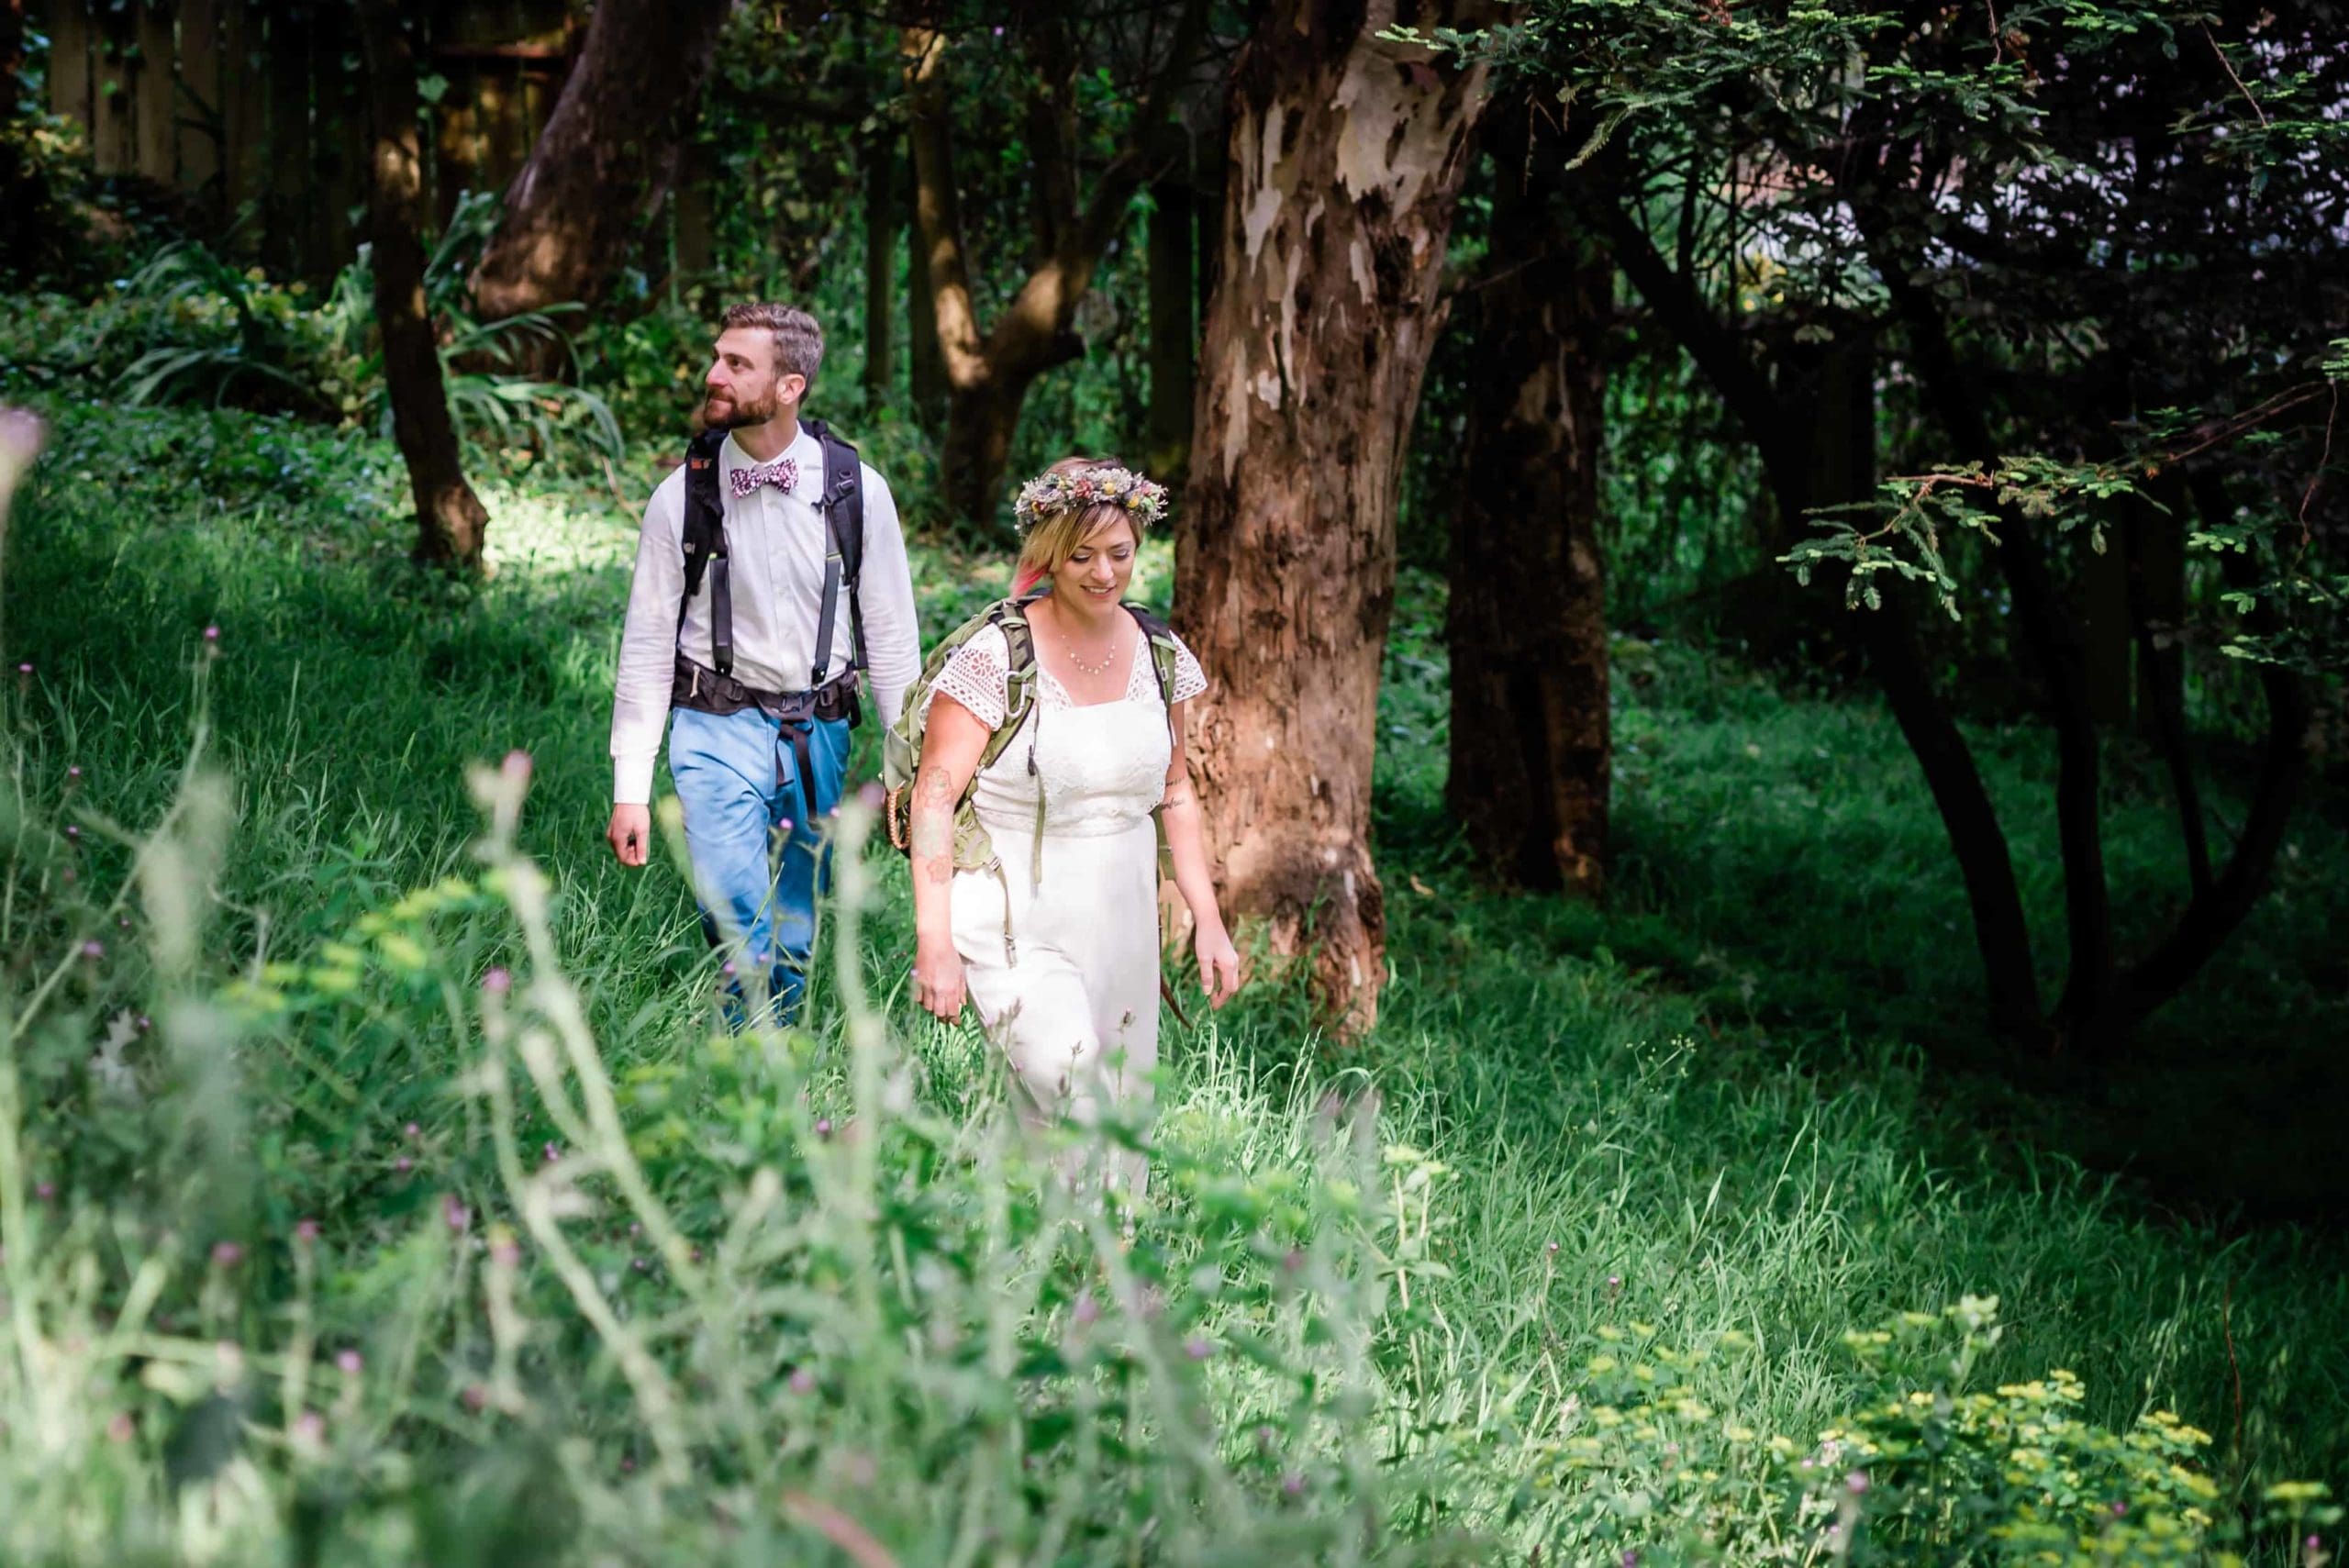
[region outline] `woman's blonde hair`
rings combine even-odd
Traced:
[[[1138,545],[1147,518],[1120,499],[1106,500],[1044,512],[1025,530],[1014,580],[1014,596],[1020,595],[1063,566],[1094,533],[1116,521],[1129,524]],[[1052,465],[1039,478],[1045,481],[1078,475],[1098,469],[1124,472],[1113,458],[1069,457]]]

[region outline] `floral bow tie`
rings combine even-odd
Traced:
[[[773,484],[787,495],[795,488],[798,473],[796,459],[785,457],[763,465],[736,467],[730,472],[729,481],[732,495],[737,498],[747,497],[763,484]]]

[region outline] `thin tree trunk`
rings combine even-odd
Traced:
[[[1159,181],[1152,188],[1153,203],[1148,227],[1149,447],[1145,461],[1152,476],[1178,490],[1186,473],[1196,387],[1197,319],[1193,307],[1195,222],[1193,189],[1186,172]]]
[[[936,434],[943,415],[947,386],[938,330],[928,250],[918,222],[909,228],[907,328],[909,368],[909,397],[916,420],[926,431]],[[912,158],[909,150],[903,162],[903,172],[908,183],[906,195],[912,195]]]
[[[495,320],[562,303],[594,304],[601,298],[643,221],[657,209],[676,172],[685,132],[709,68],[728,6],[724,0],[597,0],[580,54],[526,163],[506,192],[503,216],[470,282],[481,318]]]
[[[1195,58],[1207,19],[1205,0],[1187,0],[1174,40],[1134,120],[1133,139],[1097,177],[1090,200],[1079,205],[1073,88],[1067,57],[1050,16],[1033,23],[1034,92],[1026,123],[1036,164],[1034,225],[1040,259],[992,326],[981,327],[963,235],[951,145],[947,35],[928,27],[908,27],[900,34],[915,170],[915,229],[948,392],[943,489],[957,517],[983,528],[1002,506],[1004,460],[1024,396],[1039,376],[1083,353],[1072,327],[1107,247],[1125,224],[1135,193],[1179,151],[1168,117],[1173,93]]]
[[[2056,806],[2069,947],[2067,978],[2054,1014],[2062,1041],[2068,1041],[2082,1023],[2106,1015],[2119,980],[2099,812],[2100,755],[2079,620],[2067,611],[2040,546],[2038,531],[2010,506],[2000,506],[2000,543],[1993,552],[2009,591],[2023,641],[2045,684],[2058,759]],[[1918,261],[1871,234],[1888,291],[1905,320],[1927,402],[1962,457],[1993,464],[1998,461],[1987,417],[1975,394],[1980,381],[1959,361],[1937,303],[1914,281]],[[2101,1050],[2112,1040],[2100,1031],[2086,1047]]]
[[[0,209],[12,215],[0,232],[0,279],[7,278],[28,261],[38,241],[31,230],[36,217],[26,168],[13,125],[22,88],[20,75],[24,63],[25,18],[22,0],[0,0]]]
[[[2118,1036],[2184,988],[2246,917],[2266,885],[2309,769],[2309,731],[2313,710],[2304,684],[2296,673],[2270,662],[2256,666],[2269,717],[2259,773],[2243,829],[2231,856],[2205,892],[2198,893],[2167,936],[2121,978],[2110,1018],[2097,1020],[2103,1033]],[[2190,478],[2191,490],[2207,525],[2214,527],[2232,515],[2218,476],[2206,471]],[[2247,591],[2256,583],[2253,566],[2240,555],[2230,551],[2220,557],[2230,588]],[[2271,610],[2254,611],[2254,630],[2267,632],[2275,626]]]
[[[477,571],[481,563],[488,518],[485,509],[464,477],[423,284],[425,255],[420,237],[424,204],[418,137],[417,71],[396,0],[361,0],[356,12],[367,69],[372,139],[368,204],[375,311],[384,344],[385,371],[396,441],[410,476],[418,525],[416,558],[425,562]]]
[[[895,197],[897,157],[895,138],[875,134],[865,147],[864,383],[870,400],[876,405],[886,396],[893,380],[895,272],[898,225]]]
[[[1451,706],[1448,803],[1475,853],[1512,883],[1595,899],[1605,891],[1611,752],[1607,623],[1598,521],[1606,373],[1602,347],[1611,321],[1613,265],[1564,220],[1569,200],[1563,142],[1542,107],[1519,98],[1487,120],[1497,175],[1492,231],[1507,238],[1476,295],[1475,376],[1468,407],[1462,492],[1451,531],[1448,619]]]
[[[2048,1032],[2039,997],[2028,926],[2008,843],[1969,747],[1935,688],[1909,629],[1906,603],[1895,595],[1879,610],[1854,617],[1871,669],[1933,795],[1966,891],[1992,1024],[2004,1036],[2033,1046],[2043,1044]],[[1836,422],[1855,439],[1865,430],[1866,450],[1840,464],[1820,460],[1815,434],[1798,428],[1735,338],[1617,203],[1600,206],[1617,259],[1666,330],[1689,352],[1754,442],[1776,505],[1785,517],[1802,517],[1809,507],[1869,497],[1875,484],[1874,416]],[[1815,495],[1814,479],[1831,471],[1849,476],[1854,495]]]
[[[1485,90],[1481,69],[1460,72],[1377,36],[1397,21],[1393,6],[1275,0],[1242,52],[1230,88],[1230,175],[1219,284],[1207,321],[1190,477],[1177,538],[1176,604],[1213,684],[1197,706],[1210,842],[1219,851],[1229,906],[1267,919],[1275,953],[1311,956],[1320,996],[1339,1029],[1352,1035],[1373,1025],[1385,973],[1385,911],[1368,835],[1378,670],[1393,600],[1397,485],[1430,348],[1440,325],[1439,272]],[[1417,25],[1473,25],[1486,13],[1467,4],[1421,9]]]
[[[2165,484],[2165,510],[2139,496],[2123,497],[2120,534],[2125,562],[2131,624],[2136,639],[2139,728],[2157,747],[2169,772],[2192,896],[2201,898],[2210,894],[2213,875],[2203,806],[2193,768],[2183,701],[2183,647],[2179,638],[2184,617],[2183,527],[2178,513],[2186,500],[2183,485]]]

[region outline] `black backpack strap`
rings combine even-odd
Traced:
[[[825,590],[819,615],[814,684],[822,685],[829,663],[832,637],[837,619],[836,600],[841,589],[848,595],[854,668],[861,672],[868,666],[859,587],[863,540],[863,506],[861,483],[861,461],[856,448],[841,439],[821,419],[803,418],[802,427],[818,440],[823,455],[824,486],[818,506],[826,526],[827,567]]]
[[[682,539],[685,580],[677,619],[681,639],[685,610],[707,574],[710,584],[713,665],[720,674],[730,674],[733,652],[731,635],[730,585],[720,487],[720,452],[726,431],[712,429],[697,434],[688,445],[685,461],[685,487]]]

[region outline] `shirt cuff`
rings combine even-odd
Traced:
[[[640,753],[614,754],[614,805],[649,805],[657,754],[654,751]]]

